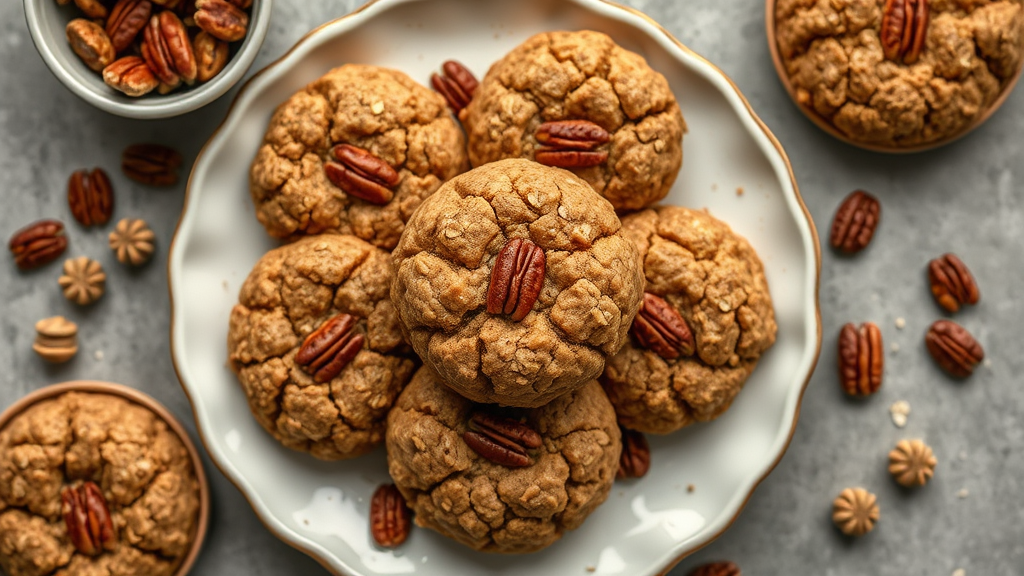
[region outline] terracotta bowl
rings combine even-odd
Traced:
[[[776,35],[775,8],[778,0],[766,0],[766,10],[765,17],[768,46],[776,70],[781,82],[798,108],[822,130],[843,141],[866,150],[896,154],[918,152],[940,147],[962,138],[985,122],[1003,103],[1012,91],[1021,75],[1022,68],[1019,68],[994,103],[973,122],[961,131],[945,138],[925,144],[905,147],[889,146],[862,142],[852,139],[832,125],[827,119],[817,114],[814,110],[799,103],[796,98],[796,92],[790,81],[789,75],[783,64],[779,53]]]
[[[104,382],[83,380],[56,384],[31,392],[0,413],[0,430],[7,426],[10,421],[30,407],[40,402],[71,392],[94,393],[118,396],[149,410],[161,418],[180,439],[189,453],[199,488],[200,507],[198,521],[193,535],[191,548],[175,572],[173,576],[184,576],[189,573],[200,552],[208,527],[210,512],[210,490],[199,453],[185,429],[175,417],[162,405],[148,395],[124,385]]]

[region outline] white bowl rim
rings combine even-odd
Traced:
[[[40,3],[55,0],[23,0],[26,21],[34,46],[52,74],[72,93],[95,107],[115,115],[137,119],[159,119],[173,117],[196,110],[216,100],[238,83],[252,65],[262,45],[268,30],[274,0],[254,0],[250,16],[250,29],[237,52],[224,69],[210,81],[181,93],[166,95],[147,95],[136,101],[126,103],[113,100],[84,86],[70,75],[55,54],[51,39],[46,38],[42,33]]]
[[[813,296],[813,332],[808,349],[814,350],[800,362],[806,369],[806,376],[797,393],[792,422],[775,458],[752,483],[727,521],[702,541],[678,554],[657,573],[664,576],[683,559],[708,545],[727,531],[737,519],[757,488],[770,474],[781,461],[793,438],[801,410],[803,397],[815,370],[821,352],[822,328],[819,293],[821,270],[821,251],[818,233],[811,214],[803,200],[788,156],[775,136],[755,112],[736,84],[719,68],[683,44],[657,22],[639,10],[608,0],[566,0],[605,14],[624,13],[632,20],[638,19],[645,26],[660,34],[675,48],[706,67],[709,80],[722,81],[729,87],[725,95],[754,137],[764,138],[782,160],[793,195],[786,200],[804,216],[808,229],[804,247],[814,261],[814,273],[808,279],[808,290]],[[221,462],[223,455],[211,449],[191,395],[178,362],[175,327],[178,321],[175,311],[174,295],[175,277],[173,272],[180,253],[176,248],[179,235],[184,235],[183,226],[186,220],[195,172],[193,168],[187,184],[183,208],[171,242],[167,266],[169,298],[171,306],[170,338],[172,363],[182,388],[189,400],[200,440],[210,455],[213,463],[240,492],[253,509],[261,523],[280,540],[311,557],[332,574],[339,576],[352,576],[337,569],[328,562],[329,553],[281,524],[267,509],[241,476],[231,466]],[[282,55],[249,78],[235,96],[223,120],[197,155],[195,166],[227,125],[234,120],[232,114],[239,103],[248,97],[255,82],[288,62],[292,56],[302,48],[312,48],[320,32],[359,17],[370,11],[381,12],[392,6],[422,0],[368,0],[365,4],[345,15],[322,24],[309,31]]]

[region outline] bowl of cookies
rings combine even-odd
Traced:
[[[169,261],[173,359],[212,459],[243,493],[271,531],[337,574],[576,573],[659,574],[723,532],[786,450],[820,346],[817,288],[820,267],[816,232],[800,198],[784,152],[727,77],[640,13],[600,0],[531,0],[513,5],[458,0],[379,0],[314,31],[242,89],[229,115],[196,161]]]
[[[217,99],[240,80],[254,61],[268,29],[273,0],[24,0],[26,19],[35,46],[52,73],[72,92],[90,104],[110,113],[131,118],[148,119],[172,117],[195,110]]]

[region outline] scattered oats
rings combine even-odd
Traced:
[[[903,400],[899,400],[890,405],[890,412],[893,423],[897,428],[902,428],[906,425],[911,408],[908,402]]]
[[[952,574],[952,576],[964,576],[966,575],[966,571],[961,568],[957,568]]]
[[[902,329],[906,326],[906,322],[904,318],[902,317],[897,317],[895,320],[895,325],[897,329]]]
[[[966,499],[969,495],[969,491],[965,488],[961,488],[957,493],[957,497],[961,499]]]
[[[892,343],[891,348],[892,352],[895,353],[899,352],[901,346],[897,343]]]
[[[736,195],[738,196],[742,196],[744,193],[744,188],[742,187],[737,187],[736,191]]]
[[[96,361],[102,361],[104,358],[104,354],[102,350],[96,350],[94,353],[94,357]]]
[[[558,209],[557,207],[557,212],[560,217],[568,219],[568,212],[566,206],[562,205],[559,205]]]
[[[381,101],[377,101],[371,104],[371,111],[376,115],[383,113],[384,109],[384,103]]]
[[[687,488],[687,492],[689,493],[693,493],[695,490],[695,485],[693,484],[688,484]]]

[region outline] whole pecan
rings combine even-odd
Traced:
[[[183,81],[187,84],[193,84],[197,76],[197,64],[188,35],[184,25],[174,12],[166,10],[152,16],[144,32],[144,41],[141,47],[142,55],[156,76],[164,83],[172,87]]]
[[[111,11],[110,16],[106,23],[106,33],[110,37],[114,50],[119,53],[125,50],[131,45],[138,34],[145,26],[149,20],[152,10],[152,5],[149,0],[118,0]]]
[[[641,478],[649,471],[651,458],[649,445],[643,433],[625,428],[620,427],[622,434],[622,449],[620,459],[620,465],[616,475],[617,478]]]
[[[178,170],[183,162],[182,156],[176,150],[159,144],[142,143],[128,146],[123,152],[121,165],[123,173],[131,179],[144,184],[156,186],[167,186],[175,184],[178,179]]]
[[[719,561],[701,565],[692,570],[688,576],[741,576],[740,568],[734,563],[729,561]]]
[[[382,484],[373,494],[370,505],[370,522],[371,534],[375,542],[382,547],[392,548],[401,545],[407,538],[411,530],[411,514],[400,492],[394,484]]]
[[[431,75],[431,83],[434,89],[444,97],[450,107],[457,113],[466,107],[471,100],[479,83],[474,75],[462,64],[452,59],[443,63],[442,67],[443,75],[435,73]]]
[[[197,66],[197,79],[201,82],[205,82],[211,79],[221,72],[226,65],[229,54],[229,44],[204,31],[200,31],[193,40],[193,51]]]
[[[540,293],[544,283],[546,260],[544,250],[529,240],[514,238],[506,244],[498,254],[491,274],[485,309],[491,314],[508,314],[515,323],[523,320],[530,312]]]
[[[880,31],[879,35],[885,57],[889,60],[897,62],[902,61],[906,64],[913,64],[918,60],[925,44],[929,19],[929,9],[928,0],[887,0],[884,6]]]
[[[964,378],[970,376],[975,368],[984,358],[984,352],[981,346],[965,328],[949,320],[938,320],[932,324],[925,336],[926,346],[931,356],[940,367],[953,376]]]
[[[532,465],[533,461],[528,451],[541,447],[543,443],[540,435],[526,424],[517,420],[485,412],[476,412],[471,416],[468,429],[463,435],[463,439],[472,450],[484,458],[506,467],[524,467]]]
[[[295,362],[304,368],[306,372],[312,375],[315,382],[320,383],[328,382],[339,374],[346,365],[358,354],[364,343],[365,337],[356,330],[356,317],[342,313],[335,316],[325,322],[305,338],[295,357]]]
[[[641,307],[631,326],[631,332],[642,346],[669,360],[694,354],[696,347],[694,336],[686,321],[679,312],[659,296],[645,291]]]
[[[65,487],[62,491],[62,513],[69,537],[73,545],[80,553],[91,556],[99,555],[104,551],[111,551],[116,548],[117,538],[107,503],[99,487],[94,482],[86,482],[76,487]]]
[[[108,35],[101,26],[87,19],[79,18],[69,22],[65,29],[66,37],[72,49],[89,68],[98,72],[114,61],[116,57],[116,53]]]
[[[89,18],[101,20],[107,18],[108,12],[107,7],[99,0],[74,0],[75,5]]]
[[[542,123],[534,134],[537,142],[544,145],[535,152],[534,157],[537,162],[544,165],[568,168],[580,168],[596,166],[605,162],[609,156],[607,151],[594,149],[610,140],[610,134],[601,126],[586,120],[562,120]]]
[[[91,172],[83,169],[74,172],[69,179],[68,186],[68,201],[71,212],[75,219],[84,226],[101,225],[108,223],[113,211],[113,189],[109,178],[105,171],[100,168],[94,168]]]
[[[853,323],[848,323],[841,329],[838,346],[838,361],[841,386],[846,393],[853,396],[865,396],[875,393],[882,384],[884,364],[884,352],[881,331],[875,323],[865,322],[858,329]]]
[[[125,56],[115,61],[103,69],[102,75],[105,83],[129,96],[135,97],[144,95],[154,90],[160,85],[160,81],[148,66],[143,58],[136,56]]]
[[[950,252],[929,262],[928,273],[931,291],[940,306],[951,313],[957,312],[962,304],[975,304],[979,301],[980,295],[977,285],[971,273],[959,258]]]
[[[35,222],[15,233],[9,241],[9,248],[14,256],[16,265],[21,269],[26,270],[36,268],[52,261],[59,257],[65,250],[68,244],[63,224],[55,220],[46,219]]]
[[[391,201],[394,195],[391,189],[399,183],[400,175],[393,167],[367,150],[347,144],[340,144],[333,147],[331,151],[334,160],[328,160],[324,165],[325,174],[332,183],[350,195],[374,204],[383,205]]]
[[[867,246],[872,238],[880,219],[880,204],[876,198],[862,190],[856,190],[845,199],[838,209],[834,217],[830,234],[830,243],[832,247],[846,253],[854,253],[858,252]]]
[[[233,3],[225,0],[196,0],[195,5],[197,9],[193,17],[197,26],[201,29],[224,41],[233,42],[241,39],[245,36],[248,25],[248,15]]]

